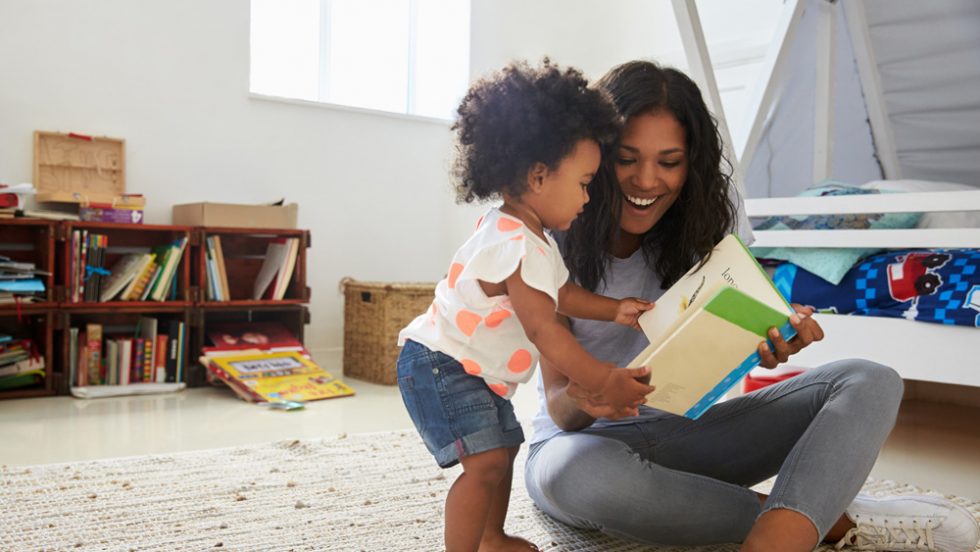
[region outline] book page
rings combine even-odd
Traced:
[[[635,364],[648,366],[651,371],[651,384],[657,388],[647,396],[646,405],[683,416],[748,357],[754,352],[760,341],[759,336],[705,310],[699,309],[694,315],[690,316],[684,325],[658,348],[640,362]]]
[[[729,235],[718,244],[704,267],[696,265],[682,277],[656,301],[656,307],[640,316],[639,323],[652,346],[658,344],[683,322],[682,314],[690,308],[700,306],[724,284],[737,289],[780,312],[784,312],[788,315],[794,312],[748,250],[735,235]]]

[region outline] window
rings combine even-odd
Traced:
[[[467,0],[251,0],[251,57],[250,90],[254,93],[450,120],[468,85],[470,8]]]

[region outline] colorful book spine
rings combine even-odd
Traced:
[[[87,342],[86,350],[87,352],[88,377],[87,385],[93,385],[102,383],[102,327],[100,324],[87,324],[86,328]]]

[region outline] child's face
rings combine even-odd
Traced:
[[[537,189],[528,192],[525,196],[531,200],[532,206],[544,227],[554,230],[567,230],[573,221],[582,211],[584,206],[590,200],[586,189],[598,170],[601,158],[600,148],[594,140],[584,139],[578,142],[570,154],[561,160],[555,170],[545,170]]]

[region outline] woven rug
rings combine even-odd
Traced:
[[[288,551],[441,550],[444,494],[460,469],[439,470],[413,431],[332,437],[320,440],[286,441],[252,446],[64,464],[0,468],[0,551],[99,550],[170,551],[215,549]],[[597,532],[577,530],[558,523],[537,510],[527,496],[521,476],[515,478],[507,531],[523,536],[548,551],[669,552],[729,552],[737,546],[713,546],[696,548],[652,547],[614,539]],[[873,494],[922,492],[915,488],[886,481],[869,481],[864,490]],[[980,503],[952,497],[980,518]],[[522,464],[526,446],[517,462]]]

